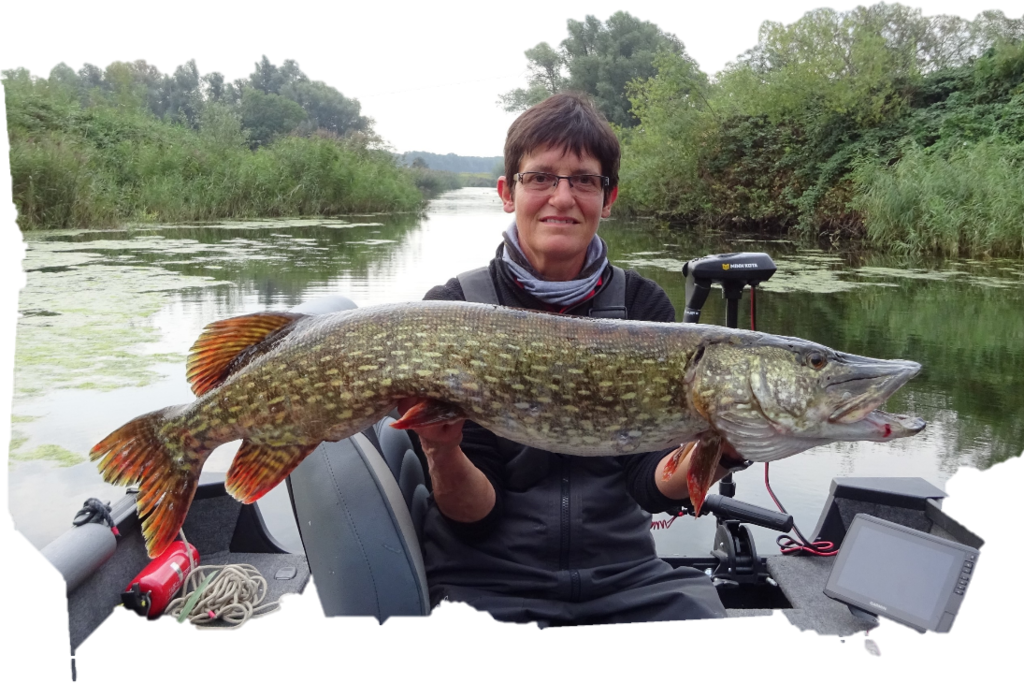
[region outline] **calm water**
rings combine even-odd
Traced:
[[[492,189],[467,188],[433,201],[423,216],[354,216],[336,220],[251,221],[197,226],[149,226],[128,231],[35,233],[28,237],[28,284],[20,300],[10,472],[11,511],[17,528],[39,548],[64,531],[85,498],[117,499],[123,491],[103,483],[85,456],[91,446],[114,428],[144,412],[193,399],[184,377],[185,353],[205,324],[220,318],[268,309],[282,309],[328,294],[345,294],[360,305],[420,299],[427,289],[490,259],[509,220]],[[1011,260],[920,262],[885,256],[802,248],[787,241],[700,239],[647,224],[608,220],[600,228],[615,261],[661,283],[681,315],[684,302],[683,262],[698,255],[740,250],[769,252],[780,270],[758,293],[758,329],[808,338],[851,353],[918,360],[925,370],[889,402],[889,410],[917,414],[930,423],[920,436],[888,444],[838,444],[817,448],[771,465],[772,486],[805,534],[813,530],[833,476],[919,476],[940,487],[962,466],[981,468],[1020,454],[1024,443],[1024,395],[1017,382],[1024,365],[1024,262]],[[705,519],[678,519],[671,528],[654,531],[662,555],[706,554],[712,546],[713,522]],[[297,544],[286,501],[277,491],[265,499],[273,530],[288,546]],[[739,499],[771,507],[760,464],[736,476]],[[226,445],[213,454],[206,469],[225,471],[236,445]],[[723,301],[713,293],[701,321],[723,323]],[[775,553],[775,532],[755,532],[760,553]]]

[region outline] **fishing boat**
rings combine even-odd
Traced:
[[[814,530],[804,541],[804,550],[763,557],[757,551],[749,525],[789,532],[793,527],[792,516],[735,500],[735,486],[728,477],[706,501],[702,513],[716,517],[714,546],[704,556],[662,558],[674,566],[696,567],[711,576],[730,618],[782,613],[795,627],[843,637],[874,628],[880,612],[921,630],[949,631],[982,540],[941,510],[944,492],[919,477],[845,478],[835,478]],[[244,506],[226,493],[223,473],[203,473],[182,530],[186,540],[198,550],[201,565],[253,565],[267,582],[266,601],[274,601],[287,593],[302,593],[312,576],[325,616],[371,616],[382,622],[393,616],[428,616],[431,608],[421,549],[422,525],[430,494],[424,465],[407,433],[390,427],[398,415],[389,415],[367,430],[340,441],[321,443],[276,490],[286,501],[301,541],[296,545],[275,538],[263,501]],[[74,527],[42,550],[67,581],[69,643],[73,652],[123,603],[145,613],[127,591],[135,577],[149,565],[135,504],[136,491],[129,489],[122,498],[101,510],[84,510]],[[923,571],[912,564],[934,549],[960,552],[961,565],[950,564],[935,590],[952,601],[952,612],[942,612],[945,603],[927,608],[938,615],[933,622],[900,619],[899,610],[844,595],[834,582],[843,563],[873,561],[853,554],[851,539],[868,519],[877,533],[888,533],[887,566],[905,548],[908,571]],[[686,319],[694,323],[710,283],[691,282],[702,270],[690,268]],[[295,309],[312,314],[354,307],[353,302],[334,296]],[[831,544],[839,555],[817,552]],[[751,282],[748,268],[743,285]]]

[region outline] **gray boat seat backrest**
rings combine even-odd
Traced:
[[[406,431],[390,427],[396,420],[388,415],[373,427],[380,447],[381,453],[390,470],[395,477],[412,516],[417,537],[422,540],[422,522],[426,507],[426,499],[429,494],[425,484],[425,475],[422,463],[415,453],[412,442]],[[421,489],[420,496],[416,493]]]
[[[362,433],[338,442],[323,442],[288,477],[288,488],[306,556],[321,604],[327,616],[374,616],[381,622],[395,615],[424,615],[429,613],[428,593],[420,543],[410,507],[387,463],[366,436]],[[409,495],[413,500],[418,490],[426,491],[422,484]],[[421,495],[421,505],[425,508],[427,499]]]
[[[389,427],[394,418],[388,417],[372,429],[338,442],[323,442],[288,476],[287,485],[304,549],[319,599],[326,616],[373,616],[382,622],[391,616],[429,614],[429,601],[419,536],[428,497],[423,470],[406,432]],[[355,307],[344,297],[330,297],[298,306],[293,311],[317,314]]]

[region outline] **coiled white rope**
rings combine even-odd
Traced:
[[[185,582],[185,593],[180,597],[170,601],[164,613],[172,618],[178,618],[185,603],[212,572],[218,571],[217,577],[205,589],[197,602],[188,612],[185,623],[198,631],[238,631],[251,622],[281,612],[285,607],[286,594],[278,600],[261,604],[266,596],[266,580],[256,567],[250,564],[204,564],[189,574]],[[218,626],[210,626],[218,622]]]
[[[169,603],[165,612],[179,619],[184,608],[198,590],[199,594],[186,615],[190,622],[198,627],[238,628],[250,618],[263,616],[279,609],[278,602],[263,603],[267,590],[267,581],[253,565],[245,564],[227,565],[202,565],[192,571],[186,580],[183,594]],[[213,624],[217,621],[232,625],[224,626]]]

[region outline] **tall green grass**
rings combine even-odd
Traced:
[[[937,252],[948,254],[981,254],[1018,256],[1024,254],[1024,144],[1007,144],[995,137],[962,148],[948,156],[933,154],[919,148],[909,149],[899,162],[890,167],[874,163],[864,163],[854,172],[855,194],[850,206],[862,213],[868,239],[878,246],[906,253]]]
[[[18,210],[18,220],[24,230],[39,227],[65,228],[73,226],[107,224],[117,220],[117,193],[111,191],[114,181],[101,169],[96,167],[94,149],[69,136],[58,134],[47,134],[36,138],[11,140],[10,159],[13,193]]]
[[[42,84],[5,83],[10,134],[13,192],[21,230],[110,226],[126,221],[160,221],[173,222],[233,218],[326,215],[417,210],[431,193],[408,169],[399,168],[389,152],[368,147],[365,143],[328,134],[282,137],[254,151],[249,148],[238,117],[213,105],[206,109],[199,129],[162,121],[143,110],[102,105],[85,107]]]

